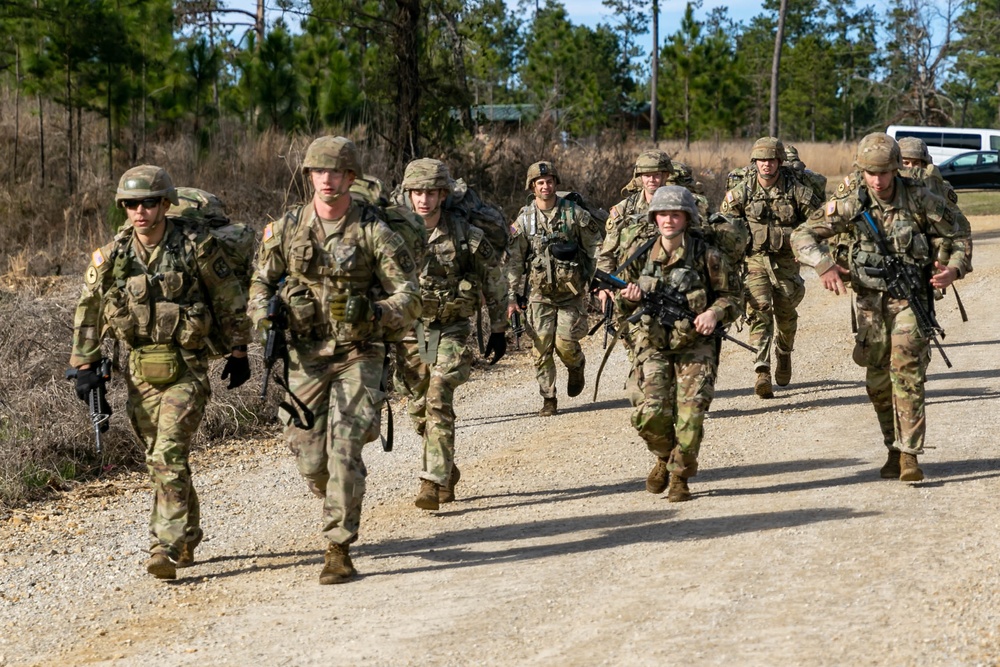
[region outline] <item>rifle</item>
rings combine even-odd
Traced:
[[[693,321],[699,315],[689,308],[686,297],[674,288],[663,288],[642,294],[642,306],[626,320],[631,323],[637,323],[645,313],[661,323],[666,330],[672,330],[678,320]],[[602,289],[624,289],[629,283],[619,277],[597,269],[593,280]],[[757,350],[725,332],[724,325],[719,322],[712,336],[730,341],[756,354]]]
[[[937,337],[945,338],[945,333],[937,321],[933,309],[925,304],[922,297],[927,296],[930,303],[929,285],[919,267],[902,261],[898,256],[891,253],[881,231],[868,211],[862,211],[860,217],[865,224],[858,223],[858,227],[875,245],[882,257],[882,266],[872,267],[867,266],[861,267],[866,275],[884,279],[889,295],[893,298],[907,301],[915,316],[920,332],[931,340],[937,349],[947,367],[951,369],[952,365]]]
[[[102,452],[101,433],[109,431],[112,410],[106,399],[106,384],[111,380],[112,364],[111,358],[103,357],[97,363],[95,369],[101,381],[98,386],[90,391],[88,397],[89,415],[94,431],[96,451],[99,456]],[[78,375],[78,368],[66,369],[65,376],[66,380],[75,380]]]
[[[525,331],[522,315],[519,309],[516,308],[510,319],[510,326],[515,339],[515,349],[520,350],[520,339]]]
[[[288,387],[287,381],[288,367],[288,352],[286,339],[287,319],[286,309],[280,297],[280,292],[276,291],[269,300],[265,318],[270,322],[264,346],[264,371],[260,399],[266,401],[269,382],[274,365],[280,359],[283,363],[284,374],[276,376],[275,381],[285,391],[295,404],[294,406],[286,401],[281,401],[278,405],[289,413],[292,422],[298,429],[311,430],[315,422],[314,414]]]

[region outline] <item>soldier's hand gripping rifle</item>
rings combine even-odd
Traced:
[[[906,300],[915,317],[920,332],[931,340],[948,368],[953,367],[937,337],[945,338],[945,333],[937,321],[932,308],[927,305],[931,303],[930,286],[919,267],[902,261],[899,256],[890,252],[885,237],[868,211],[861,211],[860,221],[856,220],[858,226],[862,233],[874,243],[882,257],[881,267],[861,267],[866,275],[884,279],[889,294],[893,299]]]
[[[520,337],[525,333],[524,319],[522,312],[522,308],[526,306],[526,302],[522,307],[522,298],[519,294],[516,298],[517,307],[512,314],[509,323],[515,339],[515,349],[520,350]]]
[[[678,321],[683,320],[693,323],[698,315],[689,308],[686,297],[674,288],[661,288],[651,292],[643,292],[642,305],[626,320],[631,323],[637,323],[643,315],[647,314],[658,321],[668,331],[672,330]],[[625,280],[598,269],[595,273],[594,281],[603,289],[623,289],[629,285]],[[728,340],[756,354],[756,349],[725,332],[724,326],[720,322],[711,336]]]
[[[110,358],[101,358],[90,371],[94,371],[97,381],[92,383],[87,393],[88,412],[94,431],[96,450],[97,454],[102,454],[102,447],[101,434],[108,431],[110,425],[109,421],[112,414],[112,409],[107,401],[106,392],[106,385],[111,380],[112,362]],[[77,380],[82,371],[75,368],[66,369],[65,375],[66,379]]]
[[[265,318],[269,323],[264,345],[264,369],[260,399],[266,401],[270,378],[276,361],[282,360],[283,366],[283,374],[277,375],[274,380],[288,395],[295,405],[282,400],[278,406],[288,412],[294,425],[299,429],[308,430],[313,429],[315,418],[313,413],[288,387],[287,381],[288,369],[288,352],[286,339],[287,321],[287,313],[278,291],[269,300]]]

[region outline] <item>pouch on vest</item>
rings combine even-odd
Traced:
[[[149,303],[149,288],[146,275],[130,276],[126,283],[126,288],[129,310],[139,335],[148,335],[151,315]]]
[[[190,350],[199,350],[205,347],[207,337],[212,325],[212,319],[211,314],[203,303],[196,303],[181,310],[181,316],[176,335],[176,341],[182,348]]]
[[[168,345],[152,345],[134,349],[131,354],[131,374],[141,381],[156,385],[161,385],[175,382],[181,375],[183,371],[183,363],[176,349]]]

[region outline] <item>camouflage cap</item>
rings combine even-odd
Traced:
[[[691,225],[698,225],[700,220],[697,204],[693,194],[686,188],[676,185],[669,185],[658,188],[651,199],[648,210],[648,220],[655,225],[655,216],[656,212],[673,211],[687,211]]]
[[[167,212],[167,217],[179,217],[206,221],[225,222],[229,221],[225,206],[219,197],[202,189],[187,187],[180,187],[176,189],[179,202],[171,205]]]
[[[525,189],[529,191],[532,189],[532,185],[535,180],[541,177],[550,176],[554,178],[557,185],[561,182],[552,162],[546,161],[539,161],[529,166],[527,174]]]
[[[324,136],[314,140],[307,149],[301,168],[303,173],[307,173],[309,169],[328,169],[338,171],[350,171],[357,175],[362,173],[358,152],[354,143],[345,137],[339,136]]]
[[[883,173],[898,170],[902,168],[899,144],[894,139],[884,133],[878,132],[867,135],[859,142],[855,162],[855,167],[864,171],[872,173]]]
[[[750,157],[752,161],[757,160],[777,159],[784,162],[787,158],[784,146],[780,139],[773,137],[761,137],[753,145]]]
[[[634,176],[645,174],[662,172],[668,175],[673,172],[673,169],[669,155],[665,152],[660,150],[652,149],[641,152],[637,159],[634,168]]]
[[[405,169],[402,185],[403,190],[423,190],[442,189],[450,191],[453,185],[453,181],[450,176],[448,168],[442,161],[428,158],[422,158],[410,162]]]
[[[899,148],[901,158],[921,160],[926,164],[930,164],[933,161],[929,153],[926,143],[922,140],[916,137],[902,137],[897,141]]]
[[[115,199],[118,206],[123,206],[124,200],[134,200],[155,197],[165,198],[175,205],[179,204],[177,192],[167,171],[160,167],[152,165],[142,165],[126,170],[119,182]]]

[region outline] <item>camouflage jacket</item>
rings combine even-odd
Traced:
[[[961,274],[972,272],[972,252],[971,223],[958,207],[958,196],[951,184],[944,179],[938,167],[932,163],[924,168],[904,168],[898,173],[902,176],[920,181],[935,194],[945,199],[948,203],[956,223],[966,237],[963,241],[955,241],[963,243],[962,251],[965,256],[965,263]],[[954,250],[953,244],[945,242],[939,247],[938,258],[943,263],[947,263]]]
[[[811,213],[821,206],[822,201],[810,187],[801,182],[790,168],[782,167],[776,182],[772,187],[764,188],[757,178],[747,178],[727,193],[719,211],[733,217],[745,218],[750,228],[751,240],[750,254],[765,253],[791,253],[789,241],[793,229],[808,218]]]
[[[377,208],[353,200],[344,217],[334,222],[329,237],[311,203],[291,209],[286,215],[265,227],[250,291],[250,314],[256,326],[265,318],[269,299],[279,289],[288,311],[288,324],[294,344],[313,343],[317,355],[333,355],[338,344],[385,338],[387,334],[409,330],[421,309],[417,271],[413,256],[401,234],[391,230]],[[369,307],[377,303],[383,314],[378,322],[366,318],[351,322],[334,320],[330,312],[332,301],[344,297],[361,299]]]
[[[522,277],[527,273],[531,291],[530,299],[534,301],[564,302],[583,297],[587,292],[596,267],[597,248],[601,240],[601,230],[588,213],[568,200],[557,198],[555,209],[542,213],[533,202],[522,208],[511,229],[512,233],[507,268],[508,292],[511,299],[521,292]]]
[[[665,287],[673,287],[685,296],[690,310],[697,314],[713,309],[721,324],[731,323],[739,316],[740,296],[739,288],[731,283],[732,271],[723,253],[713,246],[706,243],[699,230],[687,230],[684,235],[682,245],[668,257],[659,242],[655,243],[623,272],[623,279],[636,284],[646,293]],[[695,343],[700,336],[689,321],[677,321],[670,332],[657,320],[644,313],[636,328],[638,350],[645,347],[654,347],[658,349],[680,350]],[[622,254],[632,255],[651,237],[630,227],[622,239]],[[625,316],[632,314],[642,304],[625,300],[619,293],[615,303]]]
[[[198,354],[226,355],[232,346],[248,344],[250,335],[243,290],[218,241],[207,229],[196,225],[180,225],[166,219],[164,237],[144,262],[136,253],[133,227],[129,226],[122,230],[112,242],[95,251],[85,275],[85,284],[75,312],[71,365],[78,366],[99,360],[101,339],[108,334],[134,348],[152,344],[170,345]]]
[[[430,232],[423,266],[418,270],[423,309],[420,317],[427,325],[435,321],[444,326],[468,318],[478,310],[482,293],[490,315],[492,333],[501,333],[506,330],[507,286],[500,260],[500,254],[486,238],[482,230],[459,217],[443,211],[438,225]]]
[[[863,267],[879,267],[882,263],[882,258],[876,246],[859,227],[862,211],[868,211],[881,227],[891,253],[906,262],[928,269],[935,259],[934,253],[943,242],[952,242],[956,249],[946,264],[957,269],[962,276],[965,259],[963,251],[966,234],[960,230],[946,201],[931,192],[919,182],[897,176],[893,200],[882,204],[863,184],[853,188],[838,187],[838,194],[792,233],[791,243],[797,259],[804,265],[814,267],[820,276],[835,264],[824,241],[838,234],[844,234],[848,240],[848,260],[853,287],[886,292],[885,278],[867,275]]]
[[[617,257],[622,230],[637,216],[645,218],[649,206],[642,189],[633,193],[612,207],[606,225],[606,234],[597,258],[597,268],[610,273],[617,269]]]

